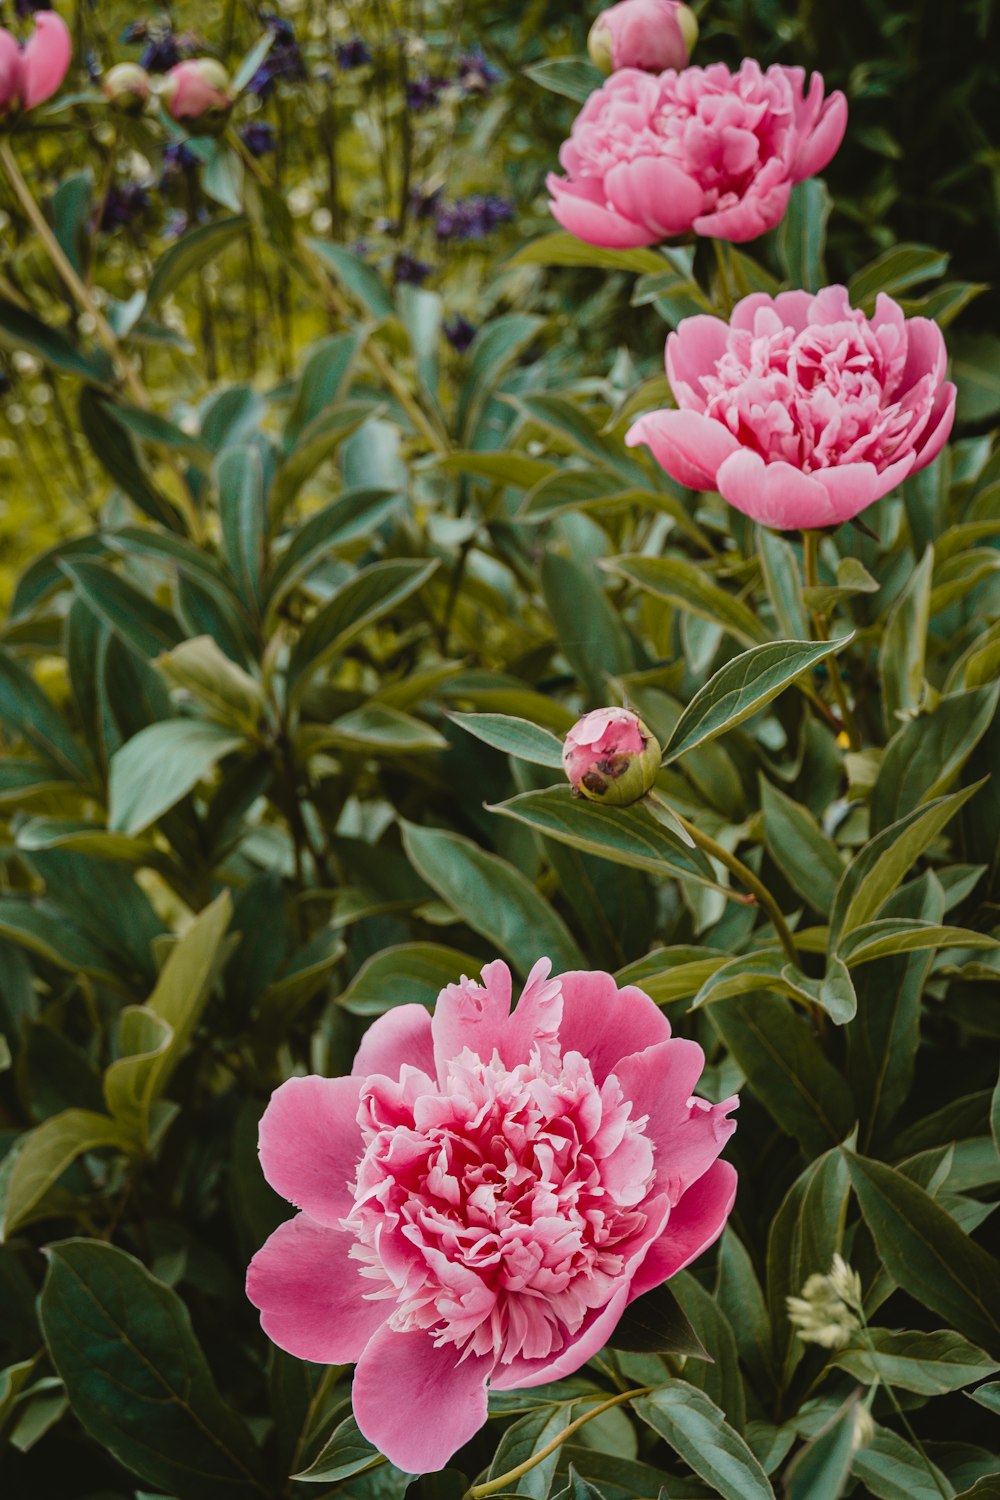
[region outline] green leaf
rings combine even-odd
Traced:
[[[445,946],[429,943],[406,943],[387,948],[369,957],[337,999],[338,1004],[353,1014],[363,1016],[377,1016],[400,1005],[417,1003],[432,1007],[444,987],[459,980],[462,975],[473,976],[481,969],[483,961]]]
[[[626,807],[610,807],[573,797],[568,784],[520,794],[502,803],[490,805],[490,810],[524,823],[537,832],[608,860],[659,875],[714,884],[714,872],[702,852],[691,848],[653,816],[642,802]]]
[[[0,936],[68,971],[85,973],[114,987],[120,987],[121,980],[109,955],[83,932],[53,908],[39,905],[22,898],[6,896],[0,899]]]
[[[267,539],[267,509],[261,453],[255,445],[228,446],[219,457],[216,469],[216,478],[224,555],[245,604],[252,609],[259,605]]]
[[[293,447],[288,451],[275,476],[270,493],[270,509],[272,517],[282,517],[293,504],[300,490],[326,462],[332,459],[340,445],[365,423],[377,417],[384,408],[368,400],[340,402],[321,411],[298,433]]]
[[[710,1356],[692,1326],[668,1284],[664,1283],[630,1302],[609,1340],[611,1348],[643,1354],[667,1354],[671,1356],[709,1360]]]
[[[109,782],[109,829],[134,835],[146,829],[196,786],[225,756],[245,746],[245,738],[214,722],[194,719],[174,719],[150,725],[131,738],[111,759]]]
[[[817,1153],[845,1139],[855,1119],[855,1107],[847,1082],[825,1055],[807,1023],[784,996],[758,992],[717,1001],[707,1009],[711,1022],[742,1070],[754,1095],[780,1126],[807,1152]]]
[[[67,374],[99,383],[108,383],[113,378],[110,363],[104,353],[89,355],[80,350],[57,329],[39,319],[32,313],[5,298],[0,297],[0,344],[14,350],[28,350],[53,368]]]
[[[964,332],[949,342],[952,355],[952,374],[958,389],[957,412],[959,421],[963,423],[981,423],[993,419],[1000,410],[1000,339],[993,333]]]
[[[306,360],[299,378],[296,396],[284,428],[284,444],[286,451],[293,446],[301,430],[319,414],[345,397],[355,364],[364,345],[366,330],[356,329],[326,338],[317,345]]]
[[[472,928],[490,940],[523,976],[540,957],[550,957],[555,973],[583,966],[583,956],[563,922],[524,875],[498,856],[483,851],[469,840],[453,833],[403,822],[401,826],[405,851],[416,871]]]
[[[370,702],[335,719],[322,734],[322,743],[331,747],[383,755],[396,753],[403,754],[448,749],[448,742],[438,731],[410,715],[384,704]]]
[[[818,1005],[828,1013],[836,1025],[843,1025],[854,1018],[856,1011],[856,998],[845,970],[834,968],[840,961],[833,959],[823,982],[810,979],[797,968],[788,963],[783,953],[775,949],[737,956],[717,968],[707,977],[692,1002],[691,1010],[731,997],[763,989],[780,992],[803,1004]]]
[[[192,697],[211,719],[243,734],[254,734],[264,711],[264,695],[260,684],[226,655],[211,636],[205,635],[186,640],[157,659],[157,666],[173,687]]]
[[[327,603],[312,617],[292,649],[287,674],[290,697],[300,697],[309,676],[335,656],[368,627],[420,589],[437,567],[436,560],[405,559],[376,563],[360,571],[338,590]]]
[[[777,230],[777,246],[788,285],[814,293],[826,284],[824,257],[827,226],[833,203],[824,182],[819,177],[811,177],[793,187],[787,210]]]
[[[0,1240],[8,1238],[14,1230],[29,1219],[44,1196],[71,1163],[84,1153],[106,1147],[128,1152],[135,1148],[127,1131],[111,1118],[93,1111],[73,1108],[52,1116],[27,1134],[16,1158],[7,1186]]]
[[[954,1500],[1000,1500],[1000,1470],[996,1474],[984,1476],[977,1480],[973,1485],[956,1496]]]
[[[551,1500],[606,1500],[605,1494],[579,1475],[571,1463],[569,1469],[567,1486],[554,1495]]]
[[[851,278],[848,288],[852,304],[856,306],[868,301],[873,302],[880,291],[892,296],[922,282],[940,277],[946,272],[950,258],[948,254],[932,247],[915,244],[898,244],[878,257]]]
[[[333,271],[336,278],[378,324],[395,315],[395,309],[391,296],[381,276],[376,269],[342,246],[326,240],[311,239],[307,241],[310,250]]]
[[[787,1388],[805,1348],[789,1322],[786,1299],[790,1295],[799,1295],[810,1274],[828,1273],[834,1253],[840,1246],[849,1193],[850,1181],[843,1152],[835,1147],[811,1162],[789,1189],[771,1223],[767,1251],[767,1296],[774,1336],[774,1353],[783,1388]]]
[[[701,566],[674,558],[650,557],[634,554],[611,559],[604,566],[657,597],[665,599],[682,609],[719,626],[744,645],[765,644],[768,639],[768,631],[744,603],[709,580]]]
[[[840,956],[851,967],[896,954],[943,948],[989,948],[999,946],[996,938],[964,928],[938,925],[914,919],[883,919],[867,923],[855,929],[842,942],[839,949]]]
[[[875,917],[912,867],[960,808],[979,790],[982,783],[976,783],[917,809],[886,829],[864,847],[847,868],[838,886],[831,914],[829,940],[831,951],[836,951],[846,936]]]
[[[308,1468],[292,1476],[295,1481],[320,1482],[338,1482],[385,1462],[384,1457],[361,1435],[353,1415],[349,1415],[338,1423],[330,1437]]]
[[[221,142],[213,142],[214,149],[201,170],[201,187],[207,197],[238,215],[243,207],[244,170],[242,159],[235,150],[224,146]]]
[[[157,263],[147,289],[147,308],[152,309],[159,302],[176,291],[180,284],[193,272],[201,270],[247,231],[251,222],[246,215],[239,214],[233,217],[217,220],[188,231],[171,245]]]
[[[144,660],[148,660],[178,645],[184,638],[184,631],[173,615],[157,604],[127,579],[98,563],[75,560],[63,562],[63,568],[94,612],[132,650]]]
[[[561,1403],[557,1405],[544,1405],[526,1413],[506,1429],[495,1452],[486,1479],[494,1480],[527,1462],[563,1432],[571,1419],[572,1406]],[[532,1496],[536,1500],[546,1500],[559,1458],[559,1448],[512,1484],[511,1494]]]
[[[927,633],[930,615],[930,592],[934,558],[933,546],[928,546],[919,564],[912,571],[903,590],[889,614],[879,653],[879,666],[883,700],[882,707],[884,723],[890,735],[896,730],[899,716],[912,714],[919,708],[924,694],[924,675]]]
[[[868,1330],[875,1356],[861,1343],[835,1352],[832,1361],[859,1381],[867,1384],[879,1379],[895,1387],[926,1396],[936,1396],[960,1389],[996,1372],[1000,1366],[983,1351],[948,1329],[935,1332],[894,1331],[876,1328]]]
[[[241,1418],[222,1400],[191,1327],[190,1317],[182,1300],[131,1256],[108,1244],[72,1238],[48,1247],[49,1266],[40,1301],[41,1322],[51,1360],[63,1382],[74,1413],[97,1445],[148,1483],[183,1500],[247,1500],[269,1496],[257,1451]]]
[[[646,1397],[637,1398],[632,1404],[637,1415],[658,1433],[686,1464],[725,1500],[774,1500],[774,1492],[761,1466],[742,1438],[729,1426],[719,1408],[703,1393],[682,1380],[670,1380]]]
[[[171,950],[146,1005],[129,1007],[122,1012],[118,1045],[119,1056],[104,1072],[104,1093],[108,1109],[135,1144],[144,1149],[148,1146],[150,1107],[163,1093],[176,1066],[185,1051],[204,1008],[220,964],[223,941],[233,909],[228,892],[224,892],[201,913]]]
[[[880,586],[858,559],[849,556],[838,559],[836,574],[837,581],[835,585],[817,585],[803,590],[803,600],[809,609],[820,615],[828,615],[836,604],[858,595],[878,592]]]
[[[788,639],[802,639],[809,635],[809,621],[803,602],[798,559],[794,548],[783,536],[759,524],[756,529],[756,544],[765,583],[780,635]]]
[[[945,792],[959,774],[974,749],[990,727],[1000,698],[1000,682],[993,682],[972,691],[950,694],[941,698],[932,713],[910,720],[891,739],[882,758],[871,800],[871,827],[876,833],[921,804]]]
[[[775,698],[786,686],[826,656],[844,649],[853,638],[853,633],[833,642],[781,641],[753,647],[729,661],[698,691],[679,718],[663,751],[663,764],[667,765],[688,751],[711,740],[746,720]]]
[[[947,1320],[952,1327],[991,1353],[1000,1352],[1000,1262],[967,1237],[947,1212],[923,1188],[890,1166],[846,1152],[854,1192],[886,1269],[902,1289]]]
[[[84,755],[55,706],[26,670],[5,651],[0,650],[0,720],[14,736],[20,736],[51,766],[55,767],[61,777],[85,784],[89,781],[89,771]]]
[[[968,1393],[971,1398],[989,1410],[1000,1415],[1000,1382],[995,1381],[980,1385],[976,1390]]]
[[[400,499],[397,491],[381,488],[364,488],[345,492],[329,504],[310,516],[293,532],[286,548],[272,569],[268,591],[268,605],[273,609],[292,588],[337,547],[372,532]]]
[[[522,71],[531,81],[548,90],[582,103],[604,84],[606,76],[586,57],[559,57],[525,67]]]
[[[457,428],[465,445],[471,448],[478,438],[482,413],[506,372],[530,345],[544,325],[543,320],[534,314],[512,313],[493,319],[478,331],[468,352],[458,399]]]
[[[617,250],[589,245],[566,231],[557,231],[542,236],[519,249],[508,263],[512,267],[531,265],[556,266],[584,266],[610,270],[619,270],[656,275],[668,273],[669,267],[655,250],[642,248]]]
[[[129,498],[142,513],[169,530],[183,531],[184,523],[175,507],[155,486],[128,426],[119,420],[115,403],[102,397],[101,393],[86,385],[80,392],[78,411],[80,427],[97,461],[120,491]]]
[[[877,1427],[874,1441],[858,1450],[854,1458],[853,1473],[878,1500],[942,1500],[942,1495],[954,1495],[954,1489],[943,1472],[936,1465],[931,1469],[926,1458],[896,1433],[886,1427]]]
[[[578,404],[564,397],[546,392],[509,398],[529,422],[536,424],[552,435],[556,441],[621,474],[631,483],[643,488],[647,483],[647,474],[641,465],[627,454],[620,443],[605,434],[593,416]]]
[[[825,915],[830,911],[844,867],[835,844],[822,830],[808,809],[785,794],[761,776],[760,793],[764,824],[764,840],[769,855],[793,889],[815,910]]]
[[[785,1500],[840,1500],[851,1474],[857,1406],[856,1395],[842,1407],[833,1420],[801,1449],[785,1472]]]
[[[496,714],[466,714],[452,711],[447,717],[488,745],[507,754],[534,764],[558,770],[562,770],[562,741],[549,730],[518,717]]]
[[[576,676],[586,687],[591,699],[600,703],[608,696],[607,677],[628,674],[635,665],[632,648],[624,624],[602,588],[592,564],[547,549],[542,561],[541,582],[546,604],[562,650]]]

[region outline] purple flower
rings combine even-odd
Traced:
[[[275,40],[269,52],[247,85],[247,91],[262,99],[268,97],[277,81],[281,79],[292,83],[305,81],[307,77],[306,66],[292,26],[288,21],[272,13],[262,13],[261,18],[267,30],[273,33]]]
[[[463,354],[467,351],[474,339],[477,331],[473,324],[460,314],[455,314],[442,324],[442,330],[448,341],[458,354]]]
[[[417,221],[423,221],[433,217],[441,204],[442,188],[426,189],[418,184],[411,189],[409,201],[410,212]]]
[[[239,132],[240,137],[250,154],[255,158],[260,158],[275,150],[275,130],[270,124],[261,121],[248,123],[242,126]]]
[[[350,71],[364,66],[372,62],[372,56],[366,44],[359,36],[355,35],[349,41],[338,44],[336,48],[336,59],[338,67],[343,71]]]
[[[498,69],[488,61],[480,48],[476,47],[473,51],[461,56],[458,61],[458,83],[465,94],[483,94],[488,92],[494,84],[501,80],[502,75]]]
[[[136,183],[125,186],[112,185],[104,202],[99,225],[101,230],[107,231],[126,226],[136,217],[144,213],[149,206],[150,200],[148,190],[143,186]]]
[[[182,60],[183,53],[179,38],[168,28],[146,29],[146,44],[139,60],[141,66],[151,73],[158,74],[166,73]]]
[[[474,241],[482,239],[503,223],[512,220],[515,211],[512,200],[494,195],[475,195],[449,203],[442,203],[438,206],[435,218],[435,230],[438,240],[445,241],[453,238],[461,241]]]
[[[159,185],[161,191],[182,172],[192,172],[199,166],[199,159],[185,141],[174,141],[164,147],[162,159],[162,172]]]
[[[406,100],[408,108],[418,113],[431,109],[437,104],[440,93],[447,86],[447,80],[439,76],[426,75],[409,81],[406,88]]]
[[[433,267],[429,264],[419,260],[406,251],[401,251],[395,258],[393,269],[393,280],[395,284],[405,283],[417,286],[421,285],[431,273]]]

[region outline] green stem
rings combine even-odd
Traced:
[[[851,750],[856,752],[862,748],[862,740],[848,698],[836,654],[831,653],[827,660],[830,683],[844,730],[848,736]],[[807,529],[802,531],[805,579],[806,587],[817,587],[819,582],[818,563],[819,532]],[[829,640],[827,617],[823,614],[810,611],[814,630],[818,640]]]
[[[675,808],[670,807],[654,792],[649,792],[649,797],[663,807],[667,807],[670,814],[703,852],[715,859],[731,872],[752,894],[770,918],[780,942],[790,962],[798,968],[798,955],[791,932],[773,895],[748,866],[713,838],[681,815]]]
[[[728,244],[715,237],[713,244],[718,274],[717,288],[722,298],[722,312],[724,317],[728,318],[735,304],[736,299],[731,277],[731,267]]]
[[[478,1500],[497,1493],[514,1485],[527,1473],[555,1451],[582,1426],[605,1411],[648,1393],[653,1387],[640,1387],[623,1392],[602,1402],[569,1424],[546,1445],[524,1462],[497,1478],[470,1488],[464,1500]]]
[[[921,1459],[926,1466],[934,1485],[945,1500],[950,1500],[949,1492],[942,1484],[935,1468],[903,1410],[892,1386],[884,1377],[879,1368],[878,1355],[871,1337],[863,1309],[859,1307],[861,1333],[879,1382],[889,1398],[897,1417],[903,1426]]]

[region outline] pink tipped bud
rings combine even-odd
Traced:
[[[653,787],[661,759],[661,749],[650,730],[636,714],[626,709],[610,707],[593,711],[582,718],[566,735],[562,755],[563,766],[575,794],[608,805],[625,806],[639,800]]]
[[[35,31],[22,49],[10,33],[0,27],[0,118],[21,109],[28,110],[48,100],[59,88],[69,68],[72,46],[69,30],[60,16],[51,11],[38,11],[35,16]]]
[[[602,13],[593,24],[588,40],[588,50],[595,65],[607,74],[623,68],[634,68],[658,73],[668,69],[680,70],[687,66],[698,37],[698,22],[693,12],[678,0],[622,0]]]
[[[220,63],[213,59],[203,57],[182,62],[174,66],[167,75],[161,96],[170,115],[174,120],[214,135],[224,127],[233,103],[229,75]]]
[[[104,76],[102,82],[103,93],[112,106],[126,114],[135,115],[141,114],[151,93],[151,80],[146,70],[136,63],[126,62],[115,65]]]

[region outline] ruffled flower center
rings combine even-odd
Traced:
[[[658,77],[617,75],[595,98],[599,104],[579,117],[572,134],[573,159],[564,163],[576,178],[603,178],[616,164],[646,157],[667,158],[699,183],[706,195],[704,212],[721,211],[739,202],[766,163],[795,149],[795,110],[789,80],[779,72],[766,75],[750,60],[734,75],[724,65],[665,72]]]
[[[934,397],[933,379],[928,375],[896,399],[907,355],[905,331],[893,321],[874,328],[862,312],[845,305],[832,322],[812,324],[797,334],[771,310],[758,312],[753,330],[730,330],[726,350],[711,373],[700,377],[707,415],[724,423],[741,444],[759,453],[766,461],[783,460],[807,473],[839,463],[871,462],[880,473],[906,450],[926,421]]]
[[[555,1058],[535,1048],[529,1063],[508,1069],[496,1053],[486,1064],[468,1048],[448,1064],[442,1088],[416,1069],[404,1068],[399,1083],[378,1076],[366,1081],[358,1116],[366,1149],[357,1171],[355,1206],[342,1226],[357,1237],[352,1253],[378,1287],[368,1295],[396,1301],[388,1323],[397,1330],[427,1329],[437,1344],[453,1343],[467,1354],[490,1354],[506,1365],[518,1356],[535,1360],[555,1352],[578,1331],[591,1310],[605,1306],[618,1287],[631,1243],[647,1223],[642,1207],[654,1178],[652,1145],[645,1132],[647,1117],[635,1118],[614,1075],[597,1087],[588,1062],[577,1051]]]

